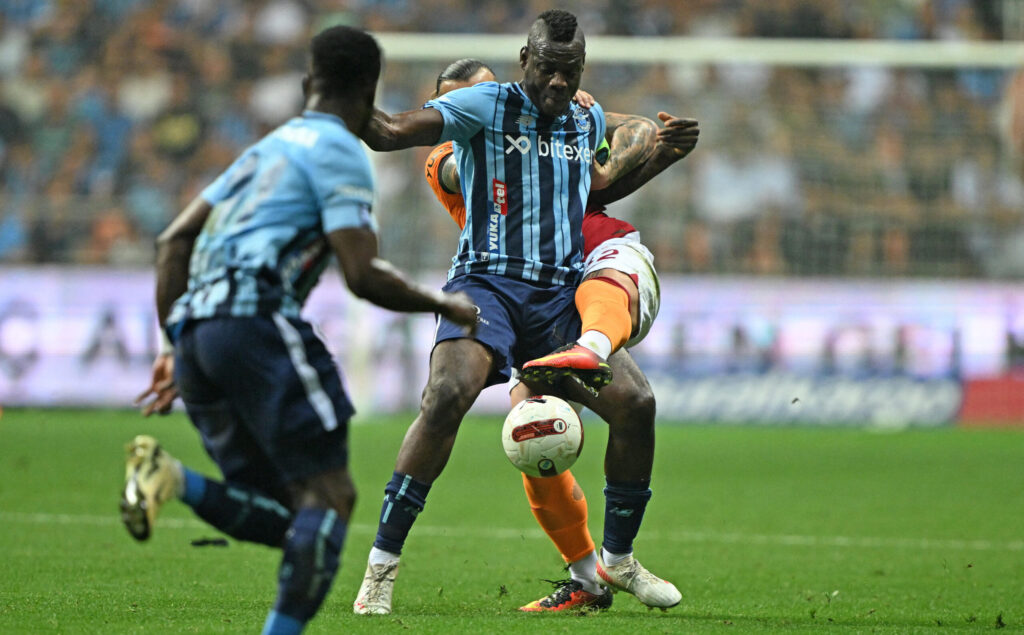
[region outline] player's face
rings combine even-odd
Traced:
[[[524,71],[523,85],[527,94],[543,115],[550,117],[556,117],[565,113],[580,84],[584,63],[585,52],[583,43],[576,41],[565,44],[541,40],[521,49],[521,65]]]
[[[482,67],[466,80],[443,80],[440,84],[438,94],[440,96],[457,89],[472,86],[479,83],[496,81],[496,77],[491,71]]]

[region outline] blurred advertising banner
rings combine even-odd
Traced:
[[[739,423],[808,423],[832,425],[940,425],[958,420],[1024,421],[1024,284],[950,281],[737,278],[669,276],[662,279],[662,309],[647,339],[632,351],[655,388],[660,420]],[[132,270],[5,267],[0,273],[0,404],[7,406],[128,406],[145,385],[157,344],[151,272]],[[434,328],[432,316],[395,314],[353,299],[332,271],[311,296],[305,315],[318,325],[340,363],[347,388],[363,414],[415,410],[425,381]],[[499,413],[507,411],[507,387],[486,389],[473,411]],[[423,283],[442,285],[443,272],[422,276]]]

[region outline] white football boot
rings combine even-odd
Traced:
[[[155,520],[162,505],[167,501],[175,497],[182,483],[183,475],[180,463],[164,450],[152,436],[140,435],[126,445],[126,479],[120,503],[121,517],[128,531],[136,540],[143,541],[150,537]]]
[[[391,613],[393,588],[399,565],[398,559],[380,564],[368,563],[364,577],[353,605],[354,614],[367,615],[386,615]]]
[[[597,570],[598,575],[616,591],[625,591],[633,595],[648,607],[665,609],[675,606],[680,603],[682,597],[675,585],[652,574],[631,555],[615,565],[606,566],[599,558]]]

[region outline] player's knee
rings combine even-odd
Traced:
[[[422,399],[421,409],[429,422],[453,422],[457,424],[469,409],[475,399],[476,395],[472,388],[458,378],[449,376],[431,377],[424,391]]]
[[[309,508],[332,509],[345,521],[349,518],[357,498],[356,488],[347,470],[329,472],[315,476],[303,482],[292,485],[293,497],[296,508]]]
[[[616,410],[619,418],[626,422],[632,427],[643,429],[648,428],[653,428],[656,412],[656,403],[654,393],[648,384],[637,385],[631,390],[623,395],[618,401]]]

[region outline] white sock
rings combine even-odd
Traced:
[[[609,338],[604,334],[595,330],[588,330],[582,334],[577,343],[591,350],[605,360],[612,354],[612,344]]]
[[[596,595],[601,595],[603,591],[599,582],[596,571],[597,561],[597,556],[595,551],[591,551],[581,559],[569,564],[569,568],[571,579],[581,584],[583,590]]]
[[[610,566],[614,566],[631,557],[632,553],[620,554],[614,554],[609,552],[602,547],[602,559],[605,565]]]
[[[400,560],[400,555],[382,550],[376,547],[372,547],[369,556],[368,560],[371,565],[379,565],[391,563]]]

